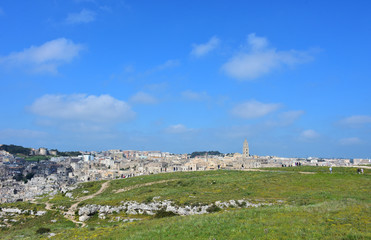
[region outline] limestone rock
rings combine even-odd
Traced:
[[[83,222],[89,219],[90,217],[87,215],[83,215],[79,217],[79,221]]]

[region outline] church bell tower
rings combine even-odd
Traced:
[[[242,154],[244,158],[248,158],[250,156],[249,152],[249,148],[247,140],[245,139],[244,143],[243,144],[243,152]]]

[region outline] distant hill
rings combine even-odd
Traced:
[[[12,154],[17,154],[30,155],[31,151],[31,148],[26,148],[24,147],[11,144],[12,145],[6,145],[4,144],[0,146],[0,150],[3,150],[8,152]]]
[[[369,228],[371,209],[370,190],[371,170],[366,168],[364,174],[357,174],[357,168],[333,168],[333,173],[329,172],[327,167],[301,166],[303,167],[259,169],[252,171],[235,171],[223,170],[213,171],[179,172],[140,176],[124,179],[80,183],[77,188],[51,195],[47,195],[32,202],[21,202],[1,204],[3,215],[0,219],[0,239],[46,239],[51,236],[56,239],[190,239],[371,239]],[[143,212],[157,206],[164,206],[152,215]],[[196,209],[206,209],[203,214],[186,214]],[[16,213],[14,208],[22,209],[22,213]],[[30,212],[41,211],[37,216]],[[5,223],[1,222],[5,217],[9,220]],[[86,216],[85,220],[80,220],[80,216]]]
[[[0,150],[3,150],[8,152],[13,155],[20,154],[27,156],[31,154],[31,148],[28,148],[21,146],[11,144],[9,145],[4,144],[0,145]],[[61,152],[56,149],[51,149],[56,151],[58,156],[67,156],[72,157],[77,156],[82,154],[78,151],[71,151]]]

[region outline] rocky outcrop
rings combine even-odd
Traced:
[[[80,217],[79,220],[84,221],[88,219],[92,215],[98,213],[99,218],[104,219],[105,215],[115,213],[124,212],[130,215],[139,215],[143,214],[150,215],[155,215],[158,211],[163,210],[167,212],[171,212],[178,215],[188,215],[205,214],[214,211],[216,207],[220,209],[233,208],[238,208],[257,207],[263,205],[271,205],[266,203],[259,203],[255,204],[250,202],[246,200],[232,200],[225,202],[218,201],[212,204],[205,205],[195,204],[191,206],[178,206],[174,204],[174,202],[167,200],[162,201],[155,201],[148,203],[141,203],[134,201],[122,201],[120,206],[96,205],[87,205],[83,206],[78,209],[78,213]]]
[[[9,215],[13,216],[17,214],[19,215],[22,214],[28,214],[32,215],[41,216],[47,213],[45,212],[47,211],[42,211],[24,210],[16,208],[2,208],[0,211],[0,217],[7,215]]]

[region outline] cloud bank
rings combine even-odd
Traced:
[[[366,124],[370,124],[371,122],[371,116],[363,115],[354,115],[340,120],[340,124],[341,124],[345,126],[352,127],[360,127]]]
[[[339,140],[339,143],[342,145],[357,145],[363,142],[359,139],[361,138],[355,137],[351,137],[349,138],[343,138]]]
[[[320,134],[315,131],[311,129],[307,129],[309,130],[305,130],[301,132],[300,136],[302,140],[312,140],[317,138],[320,137]]]
[[[222,70],[229,76],[241,80],[249,80],[258,78],[269,73],[274,70],[284,66],[293,66],[311,60],[311,56],[306,52],[294,50],[284,51],[278,51],[274,48],[269,47],[269,44],[267,39],[263,37],[258,37],[253,33],[248,35],[247,44],[247,51],[244,49],[237,53],[222,66]]]
[[[250,100],[252,101],[247,101],[239,104],[234,107],[231,112],[234,116],[245,119],[250,119],[262,117],[268,114],[277,110],[281,107],[281,104],[275,103],[264,103],[254,100]]]
[[[219,46],[220,42],[220,40],[215,36],[213,36],[207,43],[201,44],[193,44],[193,48],[190,54],[196,57],[200,57],[204,56]]]
[[[8,129],[1,129],[0,132],[0,139],[5,140],[3,139],[7,140],[11,138],[28,138],[35,139],[47,137],[49,135],[45,132],[35,130],[23,129],[12,129],[6,128]]]
[[[96,14],[94,11],[84,9],[80,11],[82,12],[76,13],[70,13],[67,17],[65,21],[67,22],[65,23],[72,24],[87,23],[91,22],[95,20]]]
[[[157,66],[155,69],[159,71],[170,68],[176,67],[180,65],[180,61],[175,59],[170,59],[172,60],[169,60],[162,64]]]
[[[149,94],[144,92],[138,92],[130,98],[130,101],[134,103],[145,104],[155,104],[159,101],[156,98]]]
[[[166,134],[167,133],[174,134],[178,134],[185,133],[193,131],[193,129],[187,128],[185,125],[181,124],[175,124],[177,125],[172,125],[165,129]]]
[[[183,91],[181,94],[184,99],[194,101],[201,101],[209,99],[210,97],[205,91],[201,92],[197,92],[189,90],[185,90],[187,91]]]
[[[0,64],[7,65],[13,67],[24,67],[34,72],[43,72],[56,73],[59,66],[69,62],[78,56],[81,51],[84,47],[80,44],[76,44],[70,40],[63,38],[59,38],[45,43],[40,46],[32,46],[20,52],[14,52],[9,55],[4,57],[0,57]]]
[[[71,95],[45,95],[36,100],[29,108],[31,112],[37,115],[54,119],[89,122],[102,123],[106,123],[126,121],[131,120],[135,115],[128,104],[125,102],[114,98],[109,95],[100,95],[100,96],[80,94],[75,94]]]

